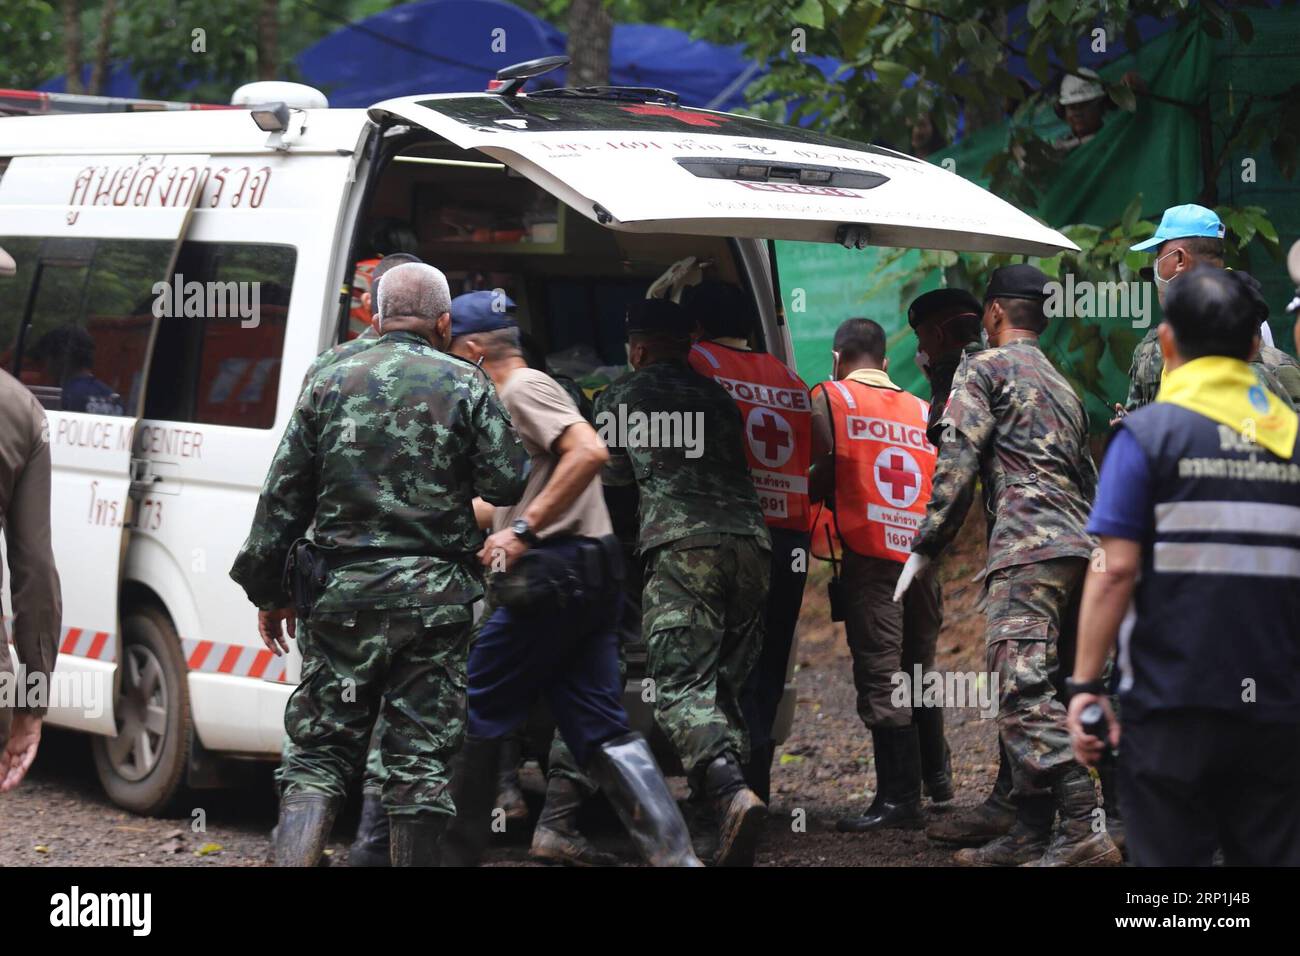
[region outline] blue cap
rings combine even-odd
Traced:
[[[456,337],[468,334],[484,333],[517,326],[510,314],[515,308],[515,303],[501,290],[485,290],[463,294],[452,299],[450,306],[451,318],[451,336]]]
[[[1149,239],[1131,246],[1129,251],[1150,251],[1167,241],[1180,238],[1201,237],[1222,239],[1225,234],[1225,228],[1218,215],[1211,210],[1197,204],[1185,204],[1169,208],[1164,212],[1161,222],[1154,235]]]

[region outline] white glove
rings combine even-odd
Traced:
[[[893,596],[893,602],[898,604],[916,576],[924,572],[932,562],[930,557],[912,552],[908,558],[900,574]]]

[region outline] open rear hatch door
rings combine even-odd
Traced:
[[[587,217],[618,231],[730,236],[1045,256],[1077,248],[1069,239],[976,185],[937,166],[892,151],[744,116],[680,107],[668,101],[583,96],[574,91],[552,91],[526,96],[480,94],[415,96],[383,101],[370,109],[371,118],[381,124],[403,122],[422,127],[467,150],[477,150],[509,166]]]

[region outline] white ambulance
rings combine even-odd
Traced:
[[[15,274],[0,278],[0,363],[33,390],[48,411],[54,463],[53,529],[63,593],[63,624],[57,670],[68,688],[102,689],[53,708],[50,723],[91,732],[99,777],[112,800],[138,813],[163,813],[186,787],[219,783],[231,758],[275,759],[282,747],[283,709],[297,677],[297,657],[272,657],[256,634],[255,611],[226,574],[249,529],[259,488],[313,356],[349,335],[351,290],[358,262],[401,248],[416,253],[448,274],[454,292],[503,287],[518,304],[521,324],[549,355],[583,356],[591,368],[622,366],[624,308],[670,267],[685,260],[752,293],[763,323],[758,344],[793,366],[770,239],[1050,255],[1074,247],[1069,240],[955,174],[895,152],[743,116],[681,107],[669,92],[637,89],[519,91],[524,80],[557,64],[536,61],[502,72],[488,93],[402,97],[362,110],[325,108],[321,95],[290,84],[258,84],[242,93],[243,108],[101,112],[0,118],[0,244],[16,262]],[[789,684],[777,737],[789,730],[795,700]],[[634,722],[648,730],[648,715],[633,684]]]

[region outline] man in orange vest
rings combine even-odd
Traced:
[[[697,343],[688,357],[695,372],[718,381],[730,394],[745,420],[746,458],[772,542],[771,568],[762,651],[742,693],[742,710],[750,737],[750,757],[743,770],[749,786],[765,803],[770,801],[770,773],[775,751],[772,730],[785,686],[788,662],[806,584],[810,537],[811,513],[807,483],[811,452],[811,399],[807,387],[797,374],[770,353],[752,350],[749,340],[758,322],[752,298],[733,285],[708,279],[687,291],[683,305],[696,326]]]
[[[929,405],[893,383],[887,373],[885,334],[880,325],[866,318],[850,318],[840,325],[834,337],[832,380],[813,389],[813,462],[810,488],[812,500],[830,503],[843,552],[842,588],[846,636],[851,651],[859,714],[872,734],[877,780],[876,798],[863,814],[841,818],[836,828],[844,832],[864,832],[887,828],[918,829],[923,827],[919,736],[913,709],[917,666],[923,674],[932,667],[942,619],[941,591],[933,572],[917,580],[901,605],[891,599],[928,501],[937,451],[926,436]]]

